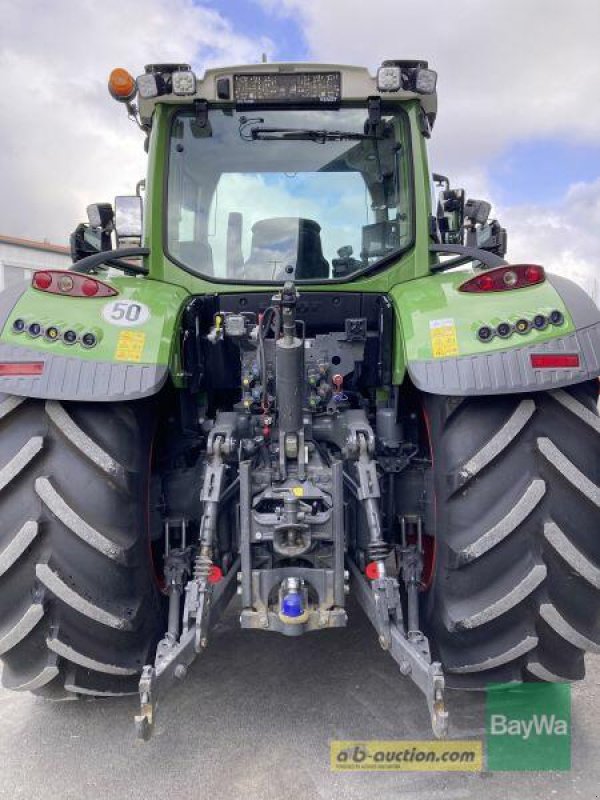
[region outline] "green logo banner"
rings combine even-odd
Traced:
[[[491,771],[520,771],[571,770],[571,688],[569,684],[547,683],[526,683],[522,684],[499,684],[488,687],[486,702],[487,769]]]

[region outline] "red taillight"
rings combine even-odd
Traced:
[[[495,292],[523,288],[541,283],[545,280],[545,272],[543,267],[538,265],[526,265],[520,264],[493,268],[473,277],[458,287],[461,292],[479,293],[486,292]]]
[[[528,284],[534,284],[539,283],[543,281],[545,276],[543,267],[536,265],[530,265],[526,267],[524,274],[526,280]]]
[[[578,354],[531,354],[531,364],[534,369],[541,369],[546,368],[550,369],[563,368],[579,368],[580,364],[580,359]]]
[[[90,277],[73,272],[67,272],[63,270],[48,270],[33,273],[32,286],[41,291],[67,296],[86,297],[106,297],[119,294],[114,288],[103,282]]]
[[[82,282],[81,287],[82,292],[84,295],[89,297],[97,295],[99,290],[99,284],[97,281],[87,278]]]
[[[52,275],[47,272],[37,272],[33,274],[32,285],[36,288],[42,290],[47,290],[51,286],[52,282]]]
[[[42,374],[44,367],[44,362],[0,362],[0,376],[29,376]]]

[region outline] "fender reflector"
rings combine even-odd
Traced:
[[[33,376],[42,374],[44,367],[44,362],[0,362],[0,377],[5,376]]]
[[[218,565],[213,564],[210,568],[208,576],[208,584],[215,584],[219,582],[223,577],[223,573],[221,569]]]
[[[379,570],[377,562],[373,561],[367,564],[365,569],[365,573],[366,577],[370,580],[376,580],[379,576]]]
[[[580,359],[578,354],[531,354],[531,364],[534,369],[541,369],[546,368],[550,369],[563,368],[579,368],[580,364]]]

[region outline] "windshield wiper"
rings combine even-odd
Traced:
[[[312,141],[318,143],[324,143],[328,141],[357,141],[378,139],[382,137],[364,133],[333,130],[318,129],[251,127],[249,139],[254,141],[258,140],[265,141],[279,141],[283,140],[302,141]]]

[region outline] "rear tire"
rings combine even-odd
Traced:
[[[448,685],[480,689],[490,682],[515,680],[572,681],[585,677],[584,651],[600,652],[600,420],[597,407],[598,390],[596,382],[545,393],[470,398],[424,397],[433,457],[436,500],[436,562],[432,586],[425,600],[426,626],[436,653],[448,673]]]
[[[70,694],[118,695],[136,692],[139,672],[152,654],[157,640],[164,628],[162,600],[154,576],[148,536],[148,484],[151,448],[147,408],[144,404],[62,403],[0,395],[0,656],[3,687],[15,690],[26,690],[57,698]]]

